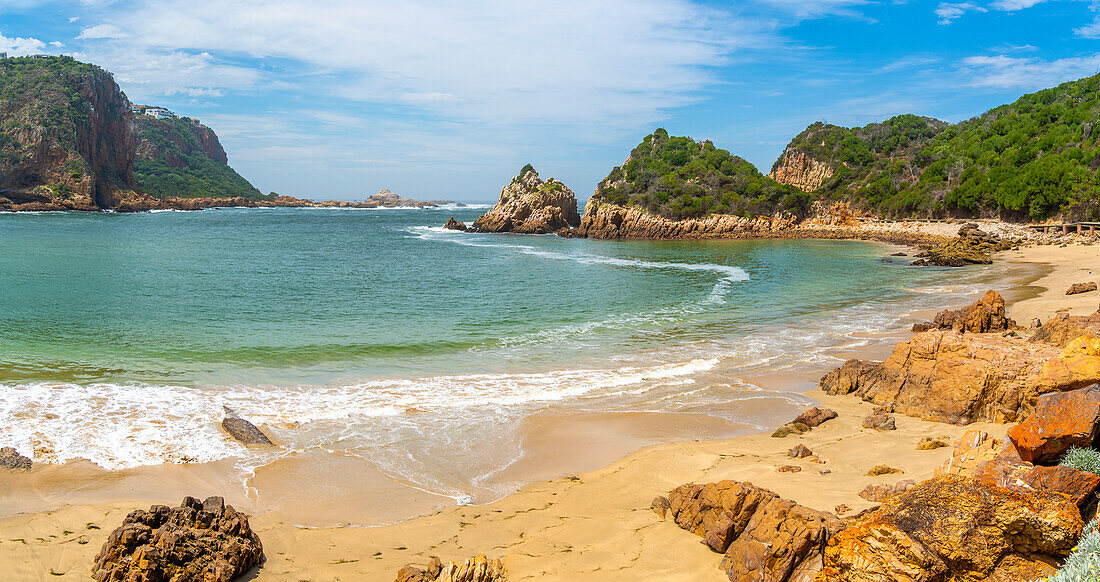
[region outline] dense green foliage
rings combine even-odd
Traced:
[[[762,175],[753,165],[708,141],[697,142],[687,137],[670,137],[665,129],[657,129],[637,146],[623,165],[615,168],[596,189],[594,199],[625,206],[634,205],[672,219],[703,217],[710,214],[757,215],[786,211],[801,215],[809,210],[810,196],[792,187],[782,185]]]
[[[140,187],[147,194],[158,197],[178,196],[183,197],[243,197],[256,200],[270,198],[262,194],[228,165],[211,158],[204,150],[199,131],[211,131],[188,118],[172,118],[159,120],[146,116],[137,116],[137,134],[141,142],[135,164],[135,176]]]
[[[1027,95],[1011,104],[999,107],[980,116],[954,125],[911,115],[898,116],[884,122],[854,129],[815,123],[792,141],[787,151],[800,151],[834,168],[836,173],[814,193],[818,197],[847,200],[860,207],[886,215],[921,216],[997,216],[1008,219],[1039,220],[1058,215],[1071,220],[1100,220],[1100,145],[1095,127],[1100,121],[1100,74]]]
[[[45,135],[46,139],[70,154],[73,159],[72,168],[66,168],[75,174],[82,174],[88,170],[76,151],[77,127],[88,121],[91,110],[78,89],[85,79],[95,75],[108,75],[103,69],[65,57],[34,58],[26,57],[0,59],[0,167],[17,165],[28,160],[39,145],[36,140],[20,140],[15,136],[34,134]]]

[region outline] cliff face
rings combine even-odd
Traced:
[[[122,200],[136,196],[134,169],[135,140],[129,103],[107,71],[66,57],[12,58],[0,60],[0,209],[51,210],[92,210],[110,207]]]
[[[552,178],[543,181],[533,167],[528,165],[502,189],[499,201],[491,210],[477,219],[473,224],[474,231],[497,232],[511,232],[527,234],[544,234],[578,226],[581,222],[574,193],[562,183]]]
[[[782,154],[767,176],[777,182],[795,187],[804,192],[811,192],[815,190],[825,181],[832,177],[834,170],[828,163],[811,158],[804,152],[788,148]]]
[[[586,205],[584,215],[575,235],[604,239],[627,238],[669,239],[727,238],[783,232],[794,226],[795,217],[760,217],[752,218],[721,214],[712,215],[697,219],[672,220],[634,206],[625,207],[591,198]]]
[[[147,115],[136,115],[135,120],[137,143],[135,171],[138,184],[145,193],[158,198],[178,197],[185,198],[232,198],[261,199],[265,198],[256,188],[229,166],[226,153],[214,131],[197,120],[185,117],[157,119]]]

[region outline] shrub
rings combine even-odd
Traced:
[[[1080,582],[1100,580],[1100,518],[1095,518],[1085,526],[1085,533],[1060,569],[1054,575],[1047,579],[1047,582]]]
[[[1100,452],[1090,448],[1083,448],[1074,446],[1067,451],[1060,460],[1060,465],[1067,466],[1082,471],[1100,475]]]

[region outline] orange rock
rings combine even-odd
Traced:
[[[992,575],[1002,576],[1010,572],[1021,580],[1030,580],[1049,573],[1049,564],[1058,556],[1066,555],[1080,536],[1083,526],[1078,507],[1064,496],[1040,491],[1026,494],[988,485],[966,477],[944,476],[928,480],[905,492],[892,497],[877,509],[858,517],[853,524],[833,537],[824,551],[823,568],[816,579],[820,582],[878,582],[888,580],[912,582],[930,582],[946,580],[982,580]]]
[[[1055,463],[1064,452],[1074,445],[1088,447],[1095,441],[1100,431],[1100,385],[1094,385],[1083,389],[1043,395],[1039,397],[1033,413],[1022,423],[1010,429],[1008,435],[1013,442],[1021,458],[1025,461],[1036,463]],[[1090,336],[1084,336],[1072,342],[1065,352],[1076,353],[1100,348],[1100,340]]]
[[[1016,322],[1005,317],[1005,301],[996,291],[990,290],[980,300],[961,310],[944,310],[937,314],[932,323],[931,329],[952,329],[958,332],[983,333],[1006,331],[1016,327]]]
[[[995,458],[1001,449],[1001,442],[991,437],[987,432],[978,430],[969,430],[956,442],[951,458],[941,466],[935,469],[933,476],[952,475],[969,475],[979,466]]]

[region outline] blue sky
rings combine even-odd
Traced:
[[[199,118],[218,132],[235,168],[262,190],[320,199],[361,199],[384,187],[413,197],[490,201],[525,162],[532,162],[544,177],[557,176],[584,198],[645,134],[660,126],[675,134],[709,139],[767,171],[790,139],[814,120],[857,126],[902,113],[915,113],[957,122],[1031,91],[1100,72],[1100,0],[975,0],[955,2],[828,0],[761,0],[745,2],[670,0],[389,1],[221,0],[83,1],[0,0],[0,52],[70,54],[109,69],[134,103],[164,105],[179,114]]]

